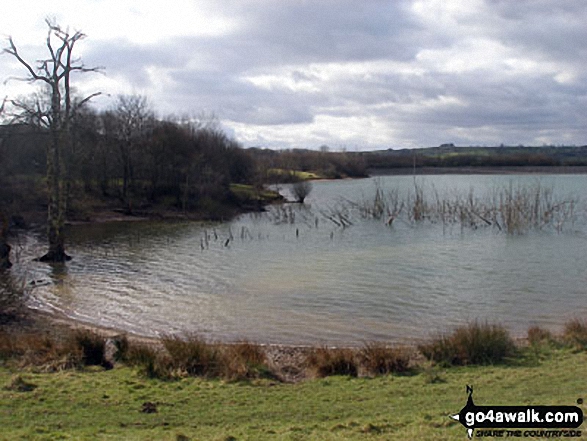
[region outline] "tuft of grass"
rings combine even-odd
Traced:
[[[554,337],[550,331],[546,329],[542,328],[538,326],[533,326],[528,329],[527,334],[528,341],[532,347],[535,347],[544,345],[548,345],[554,343]]]
[[[439,336],[428,343],[421,344],[417,347],[427,359],[443,365],[485,365],[502,363],[516,354],[516,346],[508,331],[503,326],[494,324],[473,322],[465,326],[457,328],[452,334]]]
[[[444,374],[439,368],[438,366],[429,362],[421,367],[421,373],[424,380],[424,384],[436,384],[445,383],[446,381]]]
[[[229,345],[224,345],[208,343],[196,335],[189,335],[183,338],[176,336],[166,336],[161,339],[164,350],[159,350],[152,346],[134,343],[129,345],[124,360],[125,364],[138,367],[148,378],[170,379],[188,377],[222,378],[231,381],[235,381],[269,377],[275,378],[268,366],[265,353],[261,346],[246,342]]]
[[[335,375],[342,375],[356,377],[358,374],[358,364],[354,353],[351,349],[337,348],[329,348],[324,347],[316,349],[310,353],[306,359],[306,365],[308,370],[316,377],[325,377]]]
[[[396,347],[390,347],[380,343],[368,343],[363,347],[359,353],[359,359],[364,370],[371,375],[383,375],[391,373],[405,373],[409,371],[410,355],[406,348]]]
[[[216,377],[220,374],[222,367],[222,363],[220,351],[218,345],[209,344],[200,337],[196,335],[191,334],[183,338],[176,336],[164,336],[161,340],[165,349],[169,355],[172,368],[180,372],[190,376]]]
[[[563,333],[563,339],[565,343],[572,347],[576,349],[582,350],[587,349],[587,324],[585,321],[578,319],[574,319],[566,323]]]
[[[0,360],[6,363],[15,364],[20,368],[28,367],[47,372],[54,372],[69,369],[78,368],[82,366],[82,355],[78,348],[65,345],[60,341],[48,335],[43,335],[36,333],[14,333],[0,332]]]
[[[172,378],[172,372],[171,363],[169,359],[157,349],[150,345],[139,343],[128,344],[124,358],[124,363],[129,366],[137,367],[142,374],[149,378],[155,378],[165,380]]]
[[[108,364],[105,359],[105,349],[106,341],[103,336],[93,331],[82,329],[74,330],[66,343],[66,350],[74,354],[80,352],[83,365],[90,366],[105,366]]]
[[[10,382],[3,388],[8,391],[23,392],[30,392],[37,388],[38,386],[26,380],[20,375],[16,375],[16,376],[12,378]]]
[[[222,355],[222,377],[232,381],[243,380],[266,377],[274,377],[269,368],[266,355],[263,349],[258,345],[253,344],[249,342],[240,342],[240,343],[225,346]]]

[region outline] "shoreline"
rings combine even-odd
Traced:
[[[144,336],[109,327],[85,323],[64,315],[40,310],[26,306],[17,311],[7,320],[0,320],[0,332],[12,335],[19,335],[26,334],[47,336],[60,338],[74,331],[81,330],[89,331],[100,335],[106,339],[115,339],[124,336],[132,343],[151,347],[159,351],[165,349],[160,337],[154,337]],[[317,349],[325,346],[311,345],[266,344],[255,342],[249,342],[245,340],[243,342],[249,343],[262,349],[266,356],[268,364],[280,377],[285,383],[297,383],[308,378],[303,366],[307,356]],[[225,346],[235,345],[240,342],[211,341],[210,343]],[[417,353],[416,346],[409,348]]]
[[[410,366],[415,369],[429,363],[420,350],[419,345],[424,344],[441,335],[451,335],[450,325],[445,332],[424,338],[418,342],[414,341],[403,343],[392,343],[384,341],[365,341],[360,345],[355,344],[345,345],[263,343],[248,340],[234,341],[210,340],[203,338],[206,343],[223,347],[227,347],[241,343],[248,343],[261,349],[267,358],[268,365],[272,370],[284,383],[298,383],[314,377],[305,368],[307,357],[320,350],[347,351],[358,353],[363,349],[373,344],[391,348],[395,348],[408,354]],[[86,323],[56,312],[49,312],[26,306],[17,312],[18,317],[13,320],[0,320],[0,332],[12,335],[42,335],[59,339],[79,330],[89,331],[99,335],[108,340],[115,340],[124,336],[129,342],[142,346],[147,346],[159,351],[165,350],[161,338],[168,336],[189,337],[196,334],[172,334],[155,337],[141,335],[115,328]],[[510,335],[517,348],[524,348],[530,346],[528,336]],[[553,333],[554,337],[559,337],[558,333]]]
[[[154,221],[177,222],[185,221],[194,222],[213,222],[224,221],[249,212],[263,211],[266,206],[282,203],[284,204],[295,203],[280,194],[280,198],[270,201],[263,205],[238,207],[226,218],[211,218],[200,212],[185,212],[172,208],[156,208],[149,210],[138,210],[129,214],[117,206],[108,204],[95,206],[81,217],[75,216],[65,222],[65,226],[89,225],[122,222],[137,222]],[[415,176],[438,175],[519,175],[556,175],[587,174],[587,166],[517,166],[481,167],[426,167],[372,168],[368,170],[368,175],[359,177],[327,178],[317,178],[307,180],[313,182],[326,182],[369,179],[384,176],[402,176],[411,175]],[[44,230],[46,211],[23,212],[30,221],[26,227],[20,227],[27,231],[40,231]],[[279,183],[271,185],[289,185],[289,183]]]
[[[469,166],[465,167],[416,167],[415,169],[410,167],[386,168],[369,168],[369,177],[383,176],[420,175],[453,175],[457,174],[470,175],[484,175],[513,174],[533,175],[546,174],[550,175],[555,174],[587,174],[587,166],[490,166],[486,167],[482,166]]]

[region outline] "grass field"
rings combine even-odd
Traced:
[[[529,351],[512,365],[475,367],[423,368],[410,375],[387,375],[374,378],[355,378],[336,376],[290,384],[266,380],[231,382],[190,377],[172,381],[149,379],[133,368],[120,367],[110,370],[95,367],[51,373],[37,373],[0,367],[0,440],[51,440],[327,440],[355,439],[378,440],[466,440],[466,430],[448,416],[461,410],[466,401],[465,385],[473,385],[477,405],[575,405],[579,398],[587,399],[587,352],[549,348],[535,352]]]

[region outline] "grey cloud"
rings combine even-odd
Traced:
[[[583,110],[587,100],[587,45],[587,4],[581,0],[519,0],[486,0],[488,13],[469,16],[454,29],[443,29],[433,23],[425,25],[409,12],[410,1],[390,1],[377,0],[365,2],[327,0],[315,2],[257,0],[244,2],[235,0],[222,3],[226,14],[237,18],[242,25],[236,32],[225,36],[178,37],[150,45],[138,45],[122,41],[90,44],[86,62],[106,66],[108,75],[123,76],[139,87],[148,88],[152,80],[146,70],[152,66],[165,68],[172,82],[156,100],[167,112],[192,113],[202,110],[214,112],[222,119],[260,126],[313,123],[317,115],[374,117],[387,122],[398,134],[388,145],[366,146],[385,148],[403,143],[410,145],[435,145],[441,142],[470,142],[478,136],[478,144],[498,142],[526,143],[541,136],[574,137],[576,144],[585,142],[587,122]],[[532,60],[539,66],[549,64],[549,69],[523,72],[509,69],[505,60],[497,60],[497,65],[463,72],[445,72],[426,65],[420,75],[377,71],[365,76],[350,74],[322,81],[308,66],[317,63],[390,60],[421,68],[417,55],[423,49],[450,49],[471,38],[490,39],[507,48],[508,54]],[[303,89],[295,93],[286,87],[261,88],[243,79],[247,76],[289,72],[289,79],[297,84],[309,82],[320,90]],[[555,81],[552,66],[560,66],[577,76],[566,84]],[[455,97],[462,105],[433,106],[424,105],[442,97]],[[315,128],[325,142],[335,145],[341,142],[337,134]],[[360,144],[361,132],[354,139]]]
[[[172,74],[172,78],[178,86],[170,92],[174,103],[181,103],[187,109],[198,107],[213,111],[224,118],[249,124],[271,125],[280,124],[295,124],[312,122],[313,117],[306,99],[299,95],[293,95],[274,93],[267,90],[260,90],[251,84],[227,74],[215,72],[183,71]],[[197,95],[197,101],[193,101],[193,95]],[[196,93],[191,93],[192,89]]]
[[[134,44],[126,40],[111,40],[88,44],[87,54],[83,56],[85,64],[89,66],[103,66],[107,76],[123,76],[138,87],[150,87],[150,80],[146,70],[150,66],[174,69],[180,69],[184,67],[189,58],[183,51],[179,50],[172,41],[167,44],[146,46]]]
[[[493,15],[489,17],[479,17],[478,25],[490,35],[515,47],[523,48],[536,54],[548,55],[556,59],[576,61],[580,61],[579,56],[584,57],[587,52],[584,42],[587,37],[587,3],[579,0],[562,0],[554,2],[549,0],[521,0],[517,1],[501,0],[486,0],[489,10]]]

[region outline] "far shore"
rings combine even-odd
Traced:
[[[380,176],[402,176],[411,175],[415,176],[436,175],[496,175],[503,174],[507,175],[574,174],[587,174],[587,166],[505,166],[503,167],[431,167],[379,168],[369,169],[369,176],[359,177],[329,178],[313,178],[308,180],[320,182],[363,179],[374,178]],[[113,205],[105,205],[100,207],[95,207],[82,217],[67,219],[66,224],[70,226],[116,222],[129,222],[161,220],[166,221],[189,221],[214,222],[199,212],[186,212],[173,208],[139,209],[129,213]],[[42,230],[46,211],[27,212],[25,218],[31,220],[32,229]],[[230,217],[251,211],[246,209],[237,210]],[[295,203],[284,198],[272,203]],[[287,182],[275,185],[288,185]],[[261,208],[257,207],[253,211],[257,211]]]
[[[413,168],[409,167],[399,168],[375,168],[369,169],[370,176],[406,175],[436,175],[453,174],[476,175],[511,174],[511,175],[520,174],[587,174],[587,166],[510,166],[496,167],[492,166],[488,167],[480,166],[478,167],[419,167]]]

